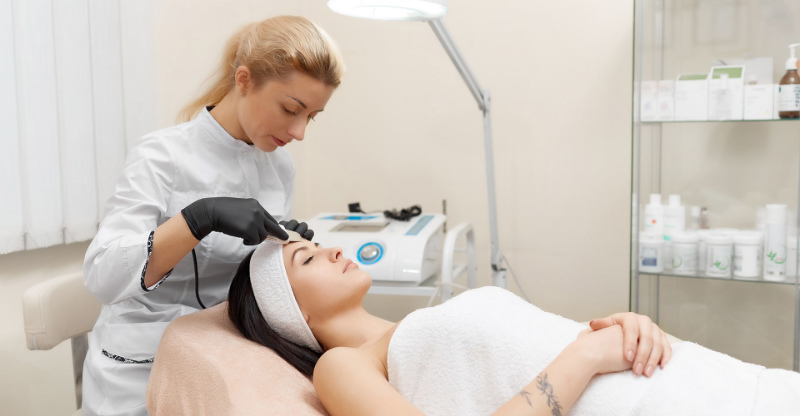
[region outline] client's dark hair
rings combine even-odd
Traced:
[[[250,279],[250,260],[254,252],[250,252],[244,259],[239,266],[231,284],[228,297],[228,314],[229,318],[240,332],[248,339],[269,348],[307,377],[311,378],[316,364],[322,354],[307,347],[296,344],[283,338],[271,328],[262,315],[255,298]]]

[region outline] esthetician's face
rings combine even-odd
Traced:
[[[247,74],[244,82],[237,77],[237,87],[241,94],[237,102],[237,114],[240,125],[246,136],[244,140],[265,152],[271,152],[296,140],[300,141],[304,139],[307,124],[323,111],[335,88],[328,85],[304,73],[294,72],[284,80],[271,80],[256,88],[252,88],[253,83],[249,81],[249,71],[245,66],[236,72],[243,71]]]
[[[371,283],[371,276],[359,268],[357,263],[343,257],[341,247],[325,248],[308,241],[286,244],[283,249],[284,262],[288,277],[300,309],[310,322],[316,319],[327,319],[342,311],[359,306]]]

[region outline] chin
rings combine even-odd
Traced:
[[[372,280],[371,276],[367,273],[363,273],[363,275],[359,283],[359,287],[362,291],[362,298],[364,297],[371,286],[372,282]]]

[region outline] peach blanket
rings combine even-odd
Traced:
[[[151,415],[231,415],[282,414],[317,416],[327,414],[316,395],[311,381],[267,348],[246,339],[238,332],[227,316],[227,301],[216,306],[181,317],[169,324],[160,342],[147,388],[147,409]]]

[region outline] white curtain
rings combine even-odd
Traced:
[[[128,148],[137,137],[155,128],[154,59],[152,28],[151,0],[0,0],[0,201],[0,254],[89,240],[95,235],[105,202],[112,193]]]

